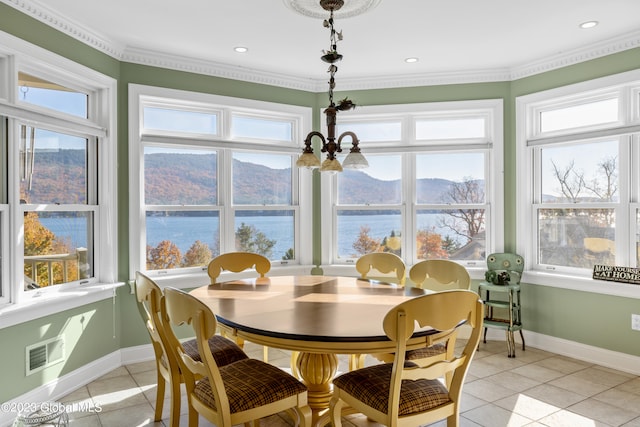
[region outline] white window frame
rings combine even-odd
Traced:
[[[218,150],[218,204],[210,208],[220,212],[220,225],[221,241],[232,242],[234,234],[234,211],[239,210],[293,210],[295,214],[295,239],[296,261],[271,262],[273,274],[295,274],[308,273],[312,265],[312,241],[302,236],[312,236],[312,210],[311,177],[301,173],[292,161],[292,205],[273,206],[253,205],[232,205],[229,191],[219,191],[230,184],[230,168],[232,152],[249,151],[253,152],[266,150],[270,153],[300,154],[304,138],[303,131],[311,128],[311,108],[275,103],[134,84],[129,84],[129,128],[130,230],[139,230],[130,238],[130,277],[134,277],[136,271],[146,271],[146,244],[145,223],[143,150],[145,145],[158,144],[162,146],[181,145],[187,148],[199,147]],[[142,113],[144,106],[150,100],[154,100],[156,106],[198,108],[202,111],[215,112],[218,116],[217,122],[219,134],[215,136],[172,133],[168,135],[161,132],[143,132]],[[293,125],[291,141],[258,140],[254,138],[241,138],[231,136],[231,119],[234,114],[241,116],[288,121]],[[191,286],[195,283],[206,283],[207,277],[206,268],[195,267],[147,272],[162,284],[182,287]],[[221,247],[221,252],[227,252],[229,248]]]
[[[0,116],[8,117],[9,146],[6,160],[2,159],[8,166],[8,192],[5,196],[8,203],[0,206],[3,217],[2,230],[2,252],[3,298],[0,302],[0,328],[6,327],[114,296],[115,288],[123,284],[117,282],[117,196],[116,153],[117,81],[112,78],[0,31]],[[97,155],[100,160],[96,174],[88,179],[97,180],[96,206],[82,206],[78,210],[94,210],[94,266],[92,278],[44,288],[36,291],[24,292],[24,273],[23,245],[21,229],[24,207],[19,204],[19,193],[13,176],[17,176],[18,166],[18,157],[11,141],[11,134],[20,123],[81,135],[92,135],[97,138]],[[28,72],[90,95],[89,113],[90,120],[57,112],[19,101],[18,71]]]
[[[564,142],[597,141],[607,137],[618,138],[621,147],[618,154],[619,171],[619,202],[606,205],[616,211],[616,264],[628,265],[635,256],[635,237],[640,231],[636,227],[636,211],[640,194],[640,176],[637,170],[640,162],[640,71],[636,70],[531,94],[516,98],[516,168],[517,204],[516,208],[517,226],[517,251],[525,257],[525,268],[523,282],[554,287],[628,297],[640,298],[640,286],[630,284],[593,280],[591,274],[569,268],[554,268],[536,263],[538,228],[536,224],[536,189],[535,166],[536,151],[542,146],[558,146]],[[539,131],[539,113],[548,109],[578,105],[588,100],[608,99],[614,93],[619,99],[618,121],[544,133]],[[575,204],[570,207],[580,209],[600,206],[592,204]],[[564,206],[557,203],[557,208]]]
[[[416,205],[414,186],[416,174],[415,167],[415,155],[422,153],[451,153],[478,150],[485,151],[485,179],[488,184],[485,186],[486,209],[488,220],[485,224],[487,253],[503,251],[504,241],[503,124],[503,99],[491,99],[489,100],[478,100],[358,107],[357,113],[349,113],[338,118],[343,129],[348,129],[348,122],[361,123],[373,119],[385,121],[400,120],[402,124],[401,141],[379,141],[373,142],[361,141],[360,146],[363,154],[400,154],[402,158],[402,180],[404,184],[402,190],[402,200],[400,205],[380,205],[385,209],[398,208],[404,216],[402,232],[402,257],[410,266],[415,258],[414,220],[417,209],[423,209],[426,205]],[[328,264],[323,267],[325,274],[355,274],[354,261],[336,262],[335,245],[336,225],[337,180],[333,175],[321,173],[322,187],[321,204],[323,236],[332,235],[331,239],[322,238],[322,259]],[[449,139],[437,140],[417,140],[415,133],[415,121],[427,118],[467,118],[484,116],[487,120],[486,135],[482,138],[473,138],[453,144]],[[486,266],[484,261],[465,261],[455,260],[466,266],[473,278],[479,278]]]

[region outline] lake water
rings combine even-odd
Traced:
[[[216,248],[216,241],[219,234],[218,217],[202,217],[147,216],[147,244],[154,247],[163,240],[169,240],[176,244],[183,255],[187,252],[191,245],[197,240],[207,244],[212,248]],[[370,227],[369,237],[382,239],[393,231],[398,235],[400,226],[400,215],[341,215],[339,219],[338,248],[340,257],[347,257],[354,253],[352,245],[358,238],[361,226],[365,224]],[[268,239],[277,241],[272,249],[272,259],[281,259],[294,244],[293,216],[248,216],[236,218],[236,231],[242,222],[253,227],[265,234]],[[86,218],[40,218],[42,224],[57,235],[68,239],[74,247],[87,247]],[[418,214],[418,229],[431,228],[436,223],[437,215],[429,214]],[[311,236],[302,236],[303,242]]]

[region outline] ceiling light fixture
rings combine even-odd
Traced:
[[[419,61],[420,60],[416,57],[408,57],[410,58],[406,58],[405,61],[407,63],[415,63]]]
[[[247,47],[239,46],[234,48],[234,51],[238,53],[245,53],[249,50],[248,49]]]
[[[578,26],[582,29],[587,29],[592,28],[598,25],[598,21],[587,21],[582,23]]]
[[[335,74],[338,68],[335,63],[341,60],[343,56],[337,52],[337,42],[342,40],[342,32],[337,32],[334,28],[334,12],[340,9],[344,5],[344,0],[320,0],[320,6],[325,10],[331,12],[328,20],[324,19],[323,26],[330,29],[330,46],[328,51],[323,51],[322,60],[330,65],[328,70],[330,74],[329,85],[329,105],[324,111],[327,124],[327,135],[326,140],[323,134],[317,131],[311,131],[306,137],[303,151],[296,163],[297,167],[316,168],[320,167],[320,172],[340,172],[345,168],[359,169],[369,167],[368,162],[360,152],[359,141],[355,133],[350,131],[345,131],[336,139],[336,119],[338,111],[344,111],[355,108],[355,104],[346,97],[335,105],[333,98],[333,90],[335,86]],[[341,165],[336,157],[336,153],[342,153],[341,145],[342,141],[345,136],[351,137],[352,147]],[[312,147],[312,137],[318,137],[322,142],[321,152],[327,153],[327,157],[321,164]]]

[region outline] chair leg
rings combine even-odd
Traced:
[[[181,400],[181,396],[180,387],[181,383],[177,381],[170,381],[171,389],[171,393],[170,400],[171,404],[170,413],[170,427],[178,427],[179,425],[180,414]]]
[[[269,354],[268,350],[270,349],[266,346],[263,346],[263,361],[268,363]]]
[[[157,367],[157,388],[156,401],[155,408],[154,421],[161,421],[162,417],[163,403],[164,403],[165,387],[166,382],[159,369]]]
[[[333,427],[342,427],[342,409],[345,403],[340,399],[332,398],[330,402],[330,410],[329,414],[331,419],[331,423]]]
[[[521,337],[522,343],[522,350],[525,351],[525,342],[522,330],[521,328],[519,331]]]

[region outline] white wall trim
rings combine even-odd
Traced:
[[[154,356],[151,344],[124,348],[96,360],[57,379],[28,392],[5,403],[36,402],[42,402],[56,400],[91,382],[121,366],[152,360]],[[526,348],[535,348],[636,375],[640,375],[640,357],[604,349],[549,336],[528,331],[523,331],[526,342]],[[0,411],[0,426],[9,427],[17,414],[13,413]],[[504,341],[504,331],[490,329],[487,336],[489,340]],[[516,332],[516,357],[522,352],[518,334]],[[465,338],[464,330],[459,337]],[[505,359],[507,350],[505,341]],[[481,342],[479,351],[483,351]]]

